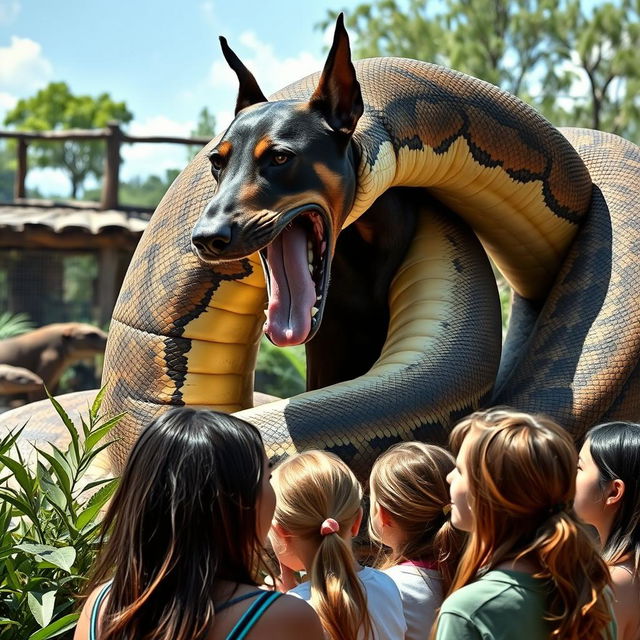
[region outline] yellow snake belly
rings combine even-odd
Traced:
[[[547,298],[590,206],[593,184],[580,155],[591,151],[598,157],[598,140],[577,148],[526,104],[487,83],[437,66],[410,60],[387,58],[355,62],[366,108],[352,139],[361,157],[355,203],[345,225],[357,220],[389,187],[406,186],[425,188],[443,204],[441,212],[422,211],[417,233],[389,292],[391,319],[386,343],[372,370],[357,379],[250,410],[255,358],[264,319],[265,281],[256,256],[211,268],[203,267],[191,253],[190,230],[215,189],[204,153],[215,145],[213,141],[180,175],[159,206],[134,256],[114,312],[105,361],[106,411],[128,411],[128,418],[120,425],[116,464],[121,463],[141,426],[169,406],[185,404],[238,412],[261,427],[273,455],[308,447],[332,448],[363,471],[379,451],[398,439],[414,438],[440,441],[457,417],[490,400],[499,357],[500,325],[493,284],[487,285],[488,268],[478,247],[448,210],[465,220],[518,295],[541,305]],[[318,79],[317,73],[286,88],[271,99],[307,100]],[[544,410],[555,415],[573,414],[561,393]],[[525,396],[513,396],[521,410],[535,407]]]

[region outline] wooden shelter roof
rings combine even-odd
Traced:
[[[22,200],[10,203],[0,203],[0,248],[86,249],[112,246],[116,243],[123,243],[122,248],[136,245],[151,216],[151,211],[127,208],[101,210],[98,203],[48,201],[44,200]]]

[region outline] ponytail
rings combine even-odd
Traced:
[[[312,565],[310,579],[312,597],[311,602],[319,617],[324,628],[332,640],[356,640],[361,629],[365,638],[370,637],[371,623],[368,613],[366,594],[355,570],[353,554],[350,547],[338,534],[332,533],[323,537]]]
[[[272,480],[276,495],[275,522],[294,536],[312,543],[316,550],[310,571],[311,603],[318,614],[324,628],[331,640],[356,640],[361,633],[370,638],[372,626],[368,611],[366,593],[357,575],[355,561],[351,547],[342,537],[361,516],[362,489],[354,474],[336,455],[318,451],[308,451],[289,458],[275,469]]]
[[[603,596],[603,590],[610,582],[609,571],[603,559],[594,550],[592,539],[584,525],[578,521],[572,511],[562,509],[548,517],[539,528],[533,541],[518,557],[529,557],[541,569],[533,576],[545,580],[552,585],[547,602],[547,618],[553,630],[552,637],[567,640],[607,637],[602,635],[611,618],[608,604]]]
[[[466,535],[453,527],[449,518],[445,522],[436,533],[433,539],[433,548],[437,551],[436,560],[436,564],[442,578],[442,586],[443,594],[447,594],[451,587],[456,572],[458,567],[466,539]]]

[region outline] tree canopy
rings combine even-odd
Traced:
[[[116,120],[122,123],[129,123],[134,116],[127,108],[125,102],[115,102],[108,93],[103,93],[95,98],[87,95],[73,95],[66,82],[53,82],[29,98],[19,100],[15,107],[7,113],[4,123],[19,130],[34,131],[80,128],[87,129],[104,127],[110,121]],[[74,141],[56,142],[43,141],[30,143],[37,166],[61,168],[71,180],[71,197],[76,198],[86,179],[90,174],[98,178],[102,175],[104,167],[105,145],[103,141]]]
[[[414,58],[449,66],[502,87],[534,105],[556,125],[585,126],[607,130],[638,142],[640,111],[640,0],[623,0],[589,3],[579,0],[442,0],[438,2],[411,0],[373,0],[358,5],[347,13],[347,25],[354,36],[354,52],[357,57],[394,56]],[[328,12],[327,20],[319,26],[325,27],[334,20],[336,12]]]

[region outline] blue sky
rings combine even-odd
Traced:
[[[227,69],[220,52],[217,35],[225,35],[234,49],[252,71],[267,94],[306,74],[321,68],[329,36],[313,26],[324,18],[328,9],[350,8],[359,3],[355,0],[322,0],[305,2],[289,0],[242,0],[238,2],[217,0],[113,0],[109,2],[90,0],[0,0],[0,118],[20,98],[32,95],[51,81],[66,80],[74,93],[94,95],[106,91],[116,100],[125,100],[135,117],[128,130],[135,135],[188,135],[195,124],[199,111],[206,105],[216,116],[220,128],[230,120],[236,93],[235,76]],[[167,168],[183,166],[186,152],[177,145],[134,145],[125,151],[124,179],[136,174],[161,173]],[[65,179],[59,173],[30,171],[30,182],[53,192],[64,193],[68,187]]]

